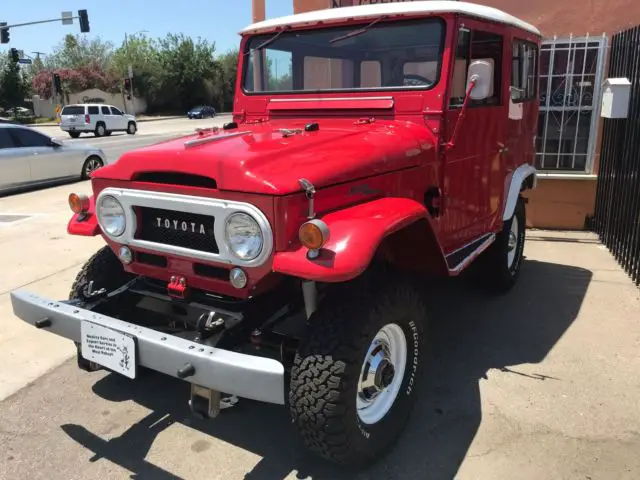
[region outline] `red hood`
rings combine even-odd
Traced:
[[[319,131],[284,136],[280,129],[304,128],[305,122],[283,120],[251,125],[240,125],[238,129],[211,135],[218,140],[186,148],[185,142],[200,138],[197,134],[135,150],[125,154],[118,161],[95,172],[94,178],[133,180],[140,174],[146,172],[178,172],[208,177],[215,180],[220,190],[279,195],[300,191],[299,178],[305,178],[318,188],[417,165],[421,157],[429,150],[433,151],[435,139],[426,128],[415,123],[402,121],[379,121],[358,124],[352,119],[328,119],[318,121]],[[243,135],[234,135],[242,132],[250,132]]]

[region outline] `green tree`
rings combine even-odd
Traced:
[[[28,80],[20,71],[20,65],[11,61],[6,61],[0,77],[0,103],[4,109],[14,109],[15,114],[15,108],[23,105],[25,99],[29,93],[30,87]]]
[[[238,49],[233,49],[224,54],[219,56],[217,60],[220,66],[221,76],[221,93],[222,101],[220,107],[225,111],[232,111],[237,77],[238,55]]]
[[[181,34],[168,34],[165,38],[158,41],[158,62],[163,76],[157,92],[153,92],[153,100],[155,104],[164,109],[176,111],[183,111],[198,104],[209,104],[214,103],[216,92],[220,91],[220,74],[219,65],[214,61],[215,45],[201,39],[196,41]]]
[[[96,65],[103,70],[107,70],[109,68],[113,54],[113,43],[103,41],[99,38],[90,39],[80,34],[75,35],[67,34],[62,41],[53,49],[53,53],[46,58],[45,65],[48,70],[59,69],[76,69],[90,65]]]
[[[159,89],[160,84],[162,77],[162,73],[158,55],[157,56],[158,46],[156,41],[143,35],[138,36],[130,36],[112,55],[110,68],[112,73],[118,78],[125,78],[128,74],[128,65],[132,66],[134,75],[133,82],[135,93],[138,96],[146,97]]]

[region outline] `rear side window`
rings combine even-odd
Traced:
[[[99,114],[99,108],[96,106],[89,106],[88,109],[88,113],[92,115],[96,115]]]
[[[84,107],[82,106],[67,106],[62,109],[61,114],[62,115],[84,115]]]
[[[8,133],[8,129],[6,128],[0,128],[0,149],[14,148],[13,140],[12,139]]]
[[[102,106],[101,109],[101,113],[104,115],[109,115],[111,114],[109,109],[110,108],[106,106]]]

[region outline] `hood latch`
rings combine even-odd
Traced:
[[[298,180],[298,182],[305,192],[306,197],[309,202],[309,209],[308,218],[312,220],[315,216],[314,205],[314,199],[316,191],[314,186],[307,179],[302,178]]]

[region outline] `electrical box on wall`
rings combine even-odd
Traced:
[[[601,116],[605,118],[616,119],[627,118],[630,98],[631,82],[626,78],[610,78],[604,81],[603,90]]]

